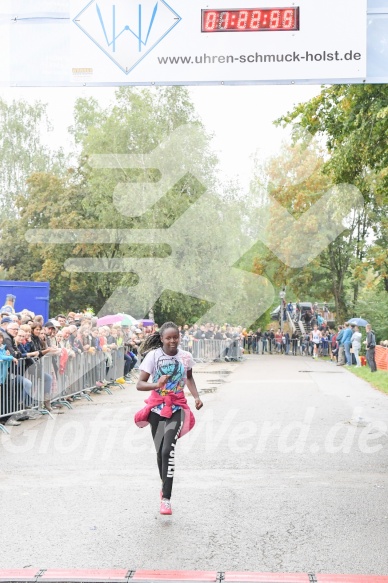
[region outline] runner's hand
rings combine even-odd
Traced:
[[[157,387],[160,388],[162,388],[167,383],[169,378],[170,378],[170,375],[163,375],[158,379],[157,383]]]
[[[200,398],[196,398],[198,399],[195,399],[195,406],[197,410],[198,410],[203,407],[203,403]]]

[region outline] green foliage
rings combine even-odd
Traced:
[[[320,95],[305,103],[299,105],[292,111],[276,122],[285,125],[293,124],[295,141],[300,140],[302,130],[325,140],[329,155],[322,167],[322,173],[328,176],[333,184],[345,183],[355,185],[361,192],[364,198],[364,207],[350,216],[347,232],[330,245],[328,252],[322,256],[319,266],[325,268],[332,277],[332,291],[340,319],[354,312],[368,270],[373,266],[375,273],[383,279],[384,289],[388,292],[388,223],[387,219],[388,209],[387,181],[388,177],[388,150],[386,146],[386,137],[388,130],[388,87],[384,85],[342,85],[323,89]]]
[[[372,289],[365,288],[360,295],[356,308],[357,317],[361,317],[371,323],[376,336],[377,343],[383,340],[388,340],[388,295],[386,291],[375,287],[370,288]]]
[[[265,312],[255,321],[251,327],[252,330],[254,331],[261,327],[262,330],[266,330],[271,322],[271,312],[273,311],[273,307],[272,307]]]
[[[168,321],[172,321],[179,325],[187,324],[191,325],[199,321],[203,314],[210,309],[211,304],[203,300],[169,290],[165,290],[155,305],[154,310],[155,321],[160,325]]]
[[[46,115],[46,106],[40,102],[30,104],[23,100],[15,101],[9,104],[0,98],[0,219],[15,212],[15,197],[21,193],[26,193],[26,181],[32,172],[48,171],[63,172],[66,161],[62,151],[52,152],[41,143],[41,130],[49,131],[51,128]]]
[[[216,183],[215,170],[217,161],[210,148],[210,138],[197,120],[186,89],[180,87],[150,90],[126,88],[117,90],[115,102],[103,110],[95,99],[79,99],[75,105],[74,124],[70,130],[77,144],[79,164],[64,175],[58,172],[34,172],[26,182],[24,188],[14,200],[17,217],[7,218],[2,225],[4,254],[1,264],[8,277],[51,281],[52,295],[51,307],[53,312],[65,311],[70,308],[84,309],[92,305],[97,313],[118,287],[129,289],[137,284],[137,295],[147,296],[147,282],[142,284],[133,273],[108,272],[104,273],[81,273],[66,271],[65,266],[66,259],[89,258],[108,261],[123,258],[169,257],[169,245],[152,244],[134,245],[119,242],[99,244],[93,240],[94,229],[111,229],[118,233],[121,229],[166,229],[178,223],[180,217],[191,209],[204,192],[204,186],[182,166],[182,178],[173,185],[163,198],[138,219],[118,211],[113,206],[113,194],[118,183],[131,184],[144,181],[144,172],[125,168],[94,168],[88,161],[96,154],[137,154],[145,155],[165,140],[173,130],[187,123],[195,123],[199,129],[195,143],[182,144],[191,169],[197,165],[197,175],[205,176],[208,189],[207,197],[201,200],[201,212],[192,212],[191,217],[192,232],[187,234],[180,228],[182,249],[193,247],[192,260],[183,266],[178,252],[169,266],[172,280],[187,279],[198,297],[180,296],[168,290],[163,293],[155,307],[158,320],[194,321],[210,307],[201,298],[201,276],[214,279],[211,269],[202,259],[212,253],[218,255],[226,245],[239,247],[230,230],[230,226],[241,213],[241,204],[232,197],[228,200],[224,196],[222,213],[219,198],[211,192],[211,185]],[[91,237],[87,243],[45,244],[27,244],[23,236],[29,229],[90,229]],[[208,240],[202,236],[205,216],[212,226],[213,236],[210,250]],[[158,169],[150,169],[146,177],[151,183],[160,179]],[[132,307],[123,300],[122,311],[131,313]],[[170,158],[175,162],[175,153],[169,153]],[[236,220],[237,230],[241,221]],[[43,116],[44,107],[39,115]]]

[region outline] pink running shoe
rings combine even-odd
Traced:
[[[160,510],[160,514],[165,515],[171,515],[172,513],[171,503],[170,500],[163,498],[161,502]]]

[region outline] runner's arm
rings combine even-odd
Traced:
[[[136,386],[137,390],[142,391],[146,391],[155,390],[161,387],[167,383],[169,377],[168,375],[164,375],[159,378],[157,383],[149,383],[147,382],[151,374],[144,371],[140,371],[139,379]]]
[[[195,406],[197,410],[201,408],[204,405],[199,397],[198,392],[195,381],[192,374],[192,369],[188,369],[187,371],[187,375],[186,384],[195,400]]]

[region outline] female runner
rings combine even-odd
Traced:
[[[151,396],[145,401],[147,405],[135,415],[135,423],[140,427],[150,424],[157,454],[157,460],[159,472],[162,483],[160,513],[166,515],[172,515],[171,498],[175,463],[175,450],[177,439],[191,430],[195,422],[194,416],[187,403],[184,393],[184,385],[188,387],[195,400],[195,406],[198,411],[204,405],[200,399],[192,373],[192,367],[194,363],[191,353],[185,351],[178,348],[180,338],[178,326],[170,321],[161,326],[160,330],[149,336],[138,350],[143,358],[140,367],[140,373],[137,389],[141,391],[152,391]],[[153,382],[147,382],[151,375]]]

